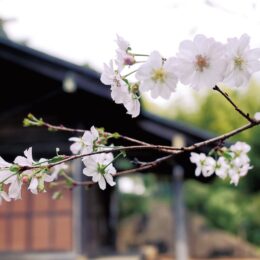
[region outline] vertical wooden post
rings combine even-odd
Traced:
[[[85,201],[86,192],[84,188],[85,187],[80,186],[73,189],[73,214],[72,212],[73,220],[72,224],[73,236],[73,247],[75,252],[77,256],[81,256],[83,260],[84,259],[83,255],[86,255],[86,235],[85,237],[86,232],[86,228],[85,224],[86,220]],[[72,163],[72,170],[73,178],[77,180],[82,181],[83,176],[82,171],[82,164],[81,160],[74,160]]]
[[[175,250],[176,260],[188,260],[189,258],[187,239],[186,228],[185,209],[185,205],[183,195],[183,180],[184,172],[183,167],[179,165],[173,166],[172,175],[173,184],[174,202],[173,208],[174,212],[173,213],[175,217]],[[176,134],[172,140],[172,145],[176,147],[181,147],[185,145],[185,140],[183,136]]]
[[[175,231],[175,248],[176,260],[187,260],[189,259],[188,252],[187,237],[186,232],[185,209],[185,208],[183,196],[183,169],[181,166],[177,165],[173,168],[173,179],[174,199]]]

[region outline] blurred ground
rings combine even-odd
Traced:
[[[117,241],[117,248],[119,253],[126,254],[129,252],[142,252],[146,246],[150,251],[149,247],[154,247],[162,255],[174,255],[174,220],[172,216],[172,211],[168,204],[160,203],[154,203],[151,211],[149,215],[145,217],[139,215],[135,215],[122,221],[118,228]],[[256,247],[245,241],[241,237],[230,234],[224,231],[209,227],[204,218],[193,213],[189,213],[187,219],[187,224],[189,245],[190,255],[196,259],[213,259],[215,258],[228,260],[226,259],[260,259],[259,251]],[[172,257],[158,258],[156,259],[172,259]],[[120,257],[119,259],[129,259]],[[229,258],[221,258],[223,257],[231,257]]]

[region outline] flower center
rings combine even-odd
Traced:
[[[242,67],[245,62],[241,56],[238,56],[234,58],[234,62],[236,67],[240,70],[242,70]]]
[[[164,69],[162,68],[158,68],[160,69],[155,69],[153,72],[152,79],[153,81],[162,83],[164,82],[166,77],[166,73]]]
[[[197,70],[201,72],[203,72],[204,69],[209,67],[208,58],[204,56],[200,55],[197,55],[196,58],[196,63],[195,61],[196,69]]]
[[[106,173],[105,170],[106,166],[102,164],[99,164],[98,162],[97,167],[97,172],[101,174],[102,175],[104,175]]]

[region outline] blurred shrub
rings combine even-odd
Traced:
[[[188,208],[202,215],[207,219],[209,224],[215,227],[220,228],[235,234],[241,235],[249,241],[258,245],[260,244],[260,220],[259,216],[260,208],[260,193],[251,194],[251,195],[242,193],[238,190],[232,187],[226,186],[220,186],[219,181],[209,185],[200,183],[197,181],[192,180],[185,183],[185,197]]]

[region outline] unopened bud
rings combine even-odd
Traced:
[[[133,94],[137,94],[139,90],[139,84],[137,83],[133,84],[131,87],[131,91]]]
[[[134,64],[135,64],[135,60],[133,56],[131,55],[126,55],[124,58],[124,65],[129,65],[130,66]]]
[[[23,184],[27,184],[29,181],[29,177],[26,175],[22,176],[22,179],[21,180]]]

